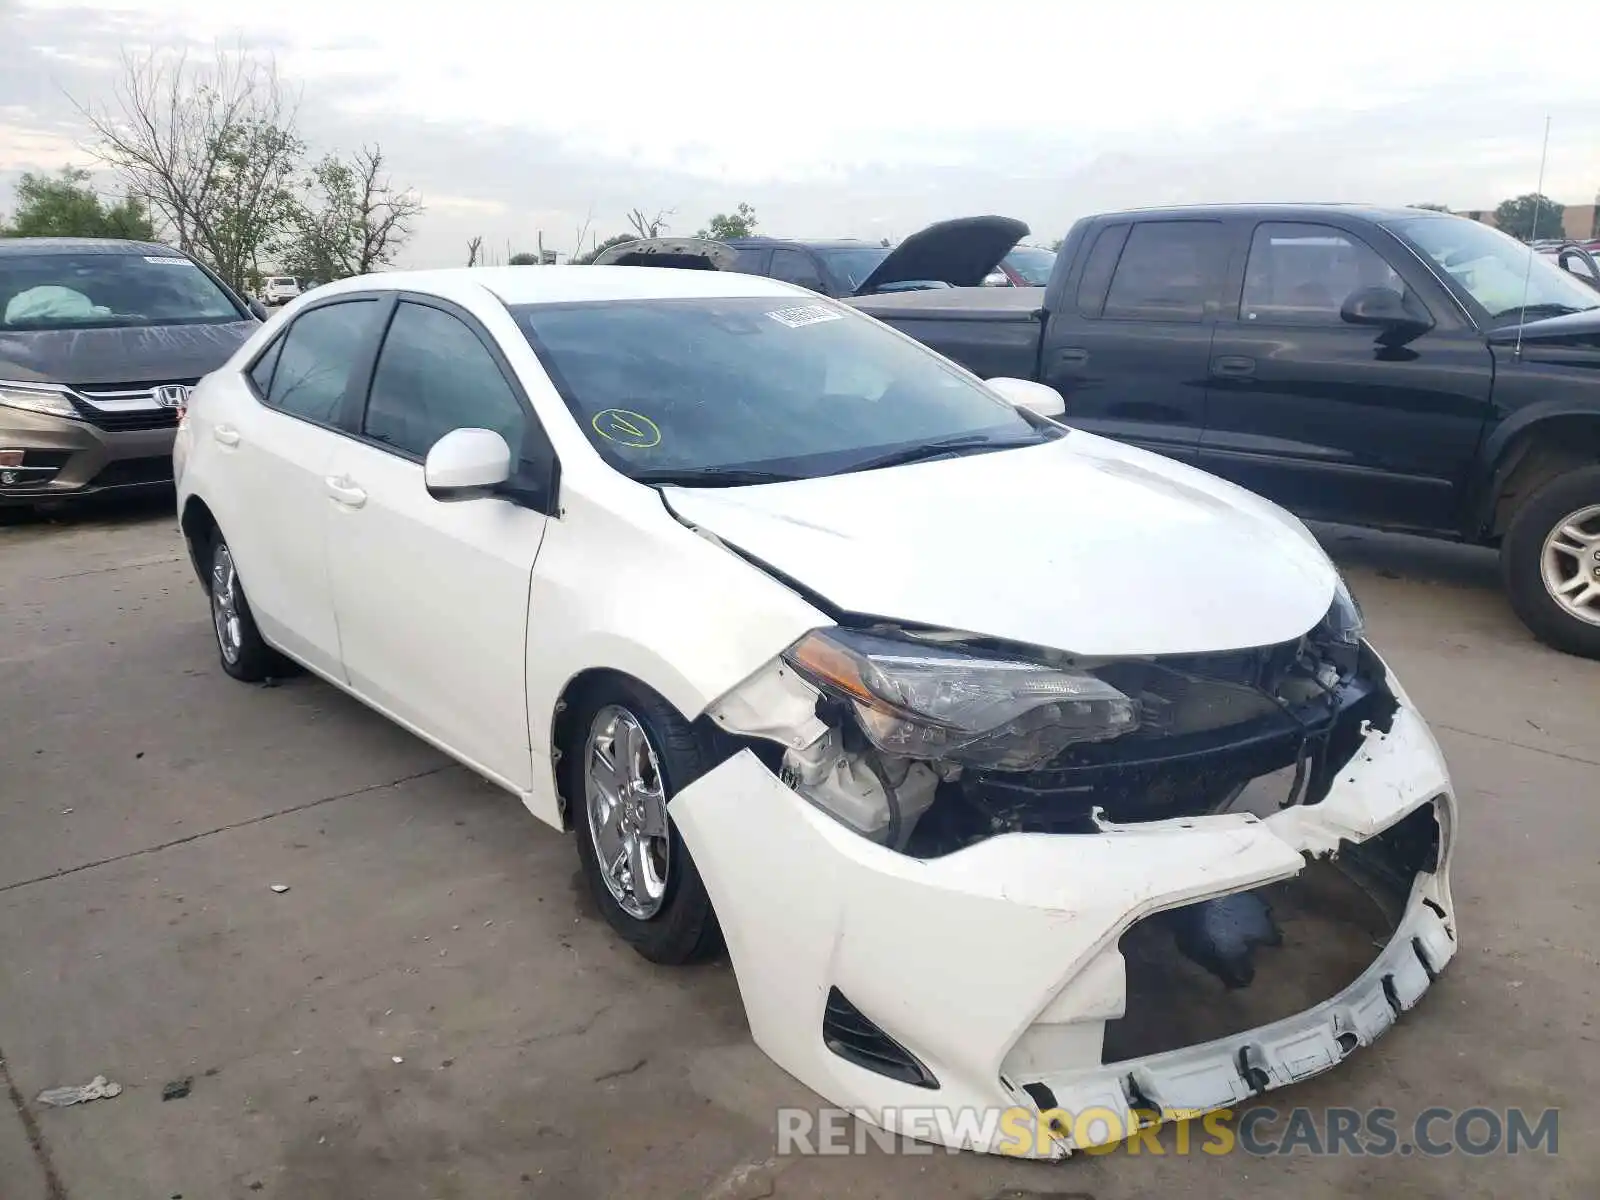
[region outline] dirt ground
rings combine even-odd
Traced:
[[[730,968],[655,969],[614,940],[578,890],[573,848],[507,797],[323,683],[302,677],[269,689],[234,684],[217,668],[204,605],[167,508],[157,504],[57,518],[0,517],[0,1094],[0,1195],[6,1200],[352,1200],[651,1197],[948,1197],[966,1200],[1307,1197],[1593,1197],[1600,1194],[1600,1047],[1595,1026],[1600,960],[1600,667],[1540,648],[1514,620],[1497,590],[1494,557],[1477,551],[1336,529],[1318,530],[1348,573],[1376,642],[1434,726],[1454,770],[1463,816],[1454,880],[1463,950],[1421,1004],[1377,1045],[1317,1079],[1266,1098],[1276,1110],[1391,1107],[1403,1136],[1427,1108],[1560,1109],[1558,1153],[1337,1156],[1186,1153],[1121,1152],[1051,1165],[938,1153],[775,1158],[776,1109],[818,1102],[751,1045]],[[40,1090],[100,1074],[124,1085],[121,1096],[63,1110],[37,1105]],[[188,1095],[164,1101],[163,1087],[187,1080]]]

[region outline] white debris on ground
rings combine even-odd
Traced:
[[[123,1090],[120,1084],[108,1081],[104,1075],[96,1075],[90,1083],[83,1085],[69,1085],[48,1089],[39,1094],[36,1101],[44,1106],[65,1107],[104,1098],[116,1098]]]

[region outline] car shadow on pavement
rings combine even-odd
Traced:
[[[1315,524],[1310,529],[1329,554],[1343,570],[1359,570],[1388,579],[1401,579],[1467,588],[1498,591],[1501,587],[1498,554],[1491,549],[1396,533],[1387,533],[1347,526]]]
[[[176,520],[175,493],[169,488],[129,497],[105,497],[93,496],[39,506],[0,506],[0,529],[32,529],[42,531],[63,528],[110,528],[122,525],[141,524],[163,519]]]

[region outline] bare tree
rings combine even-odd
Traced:
[[[410,237],[414,220],[424,211],[420,198],[412,189],[395,189],[384,169],[385,161],[381,145],[363,146],[347,161],[330,154],[312,168],[304,183],[304,197],[298,200],[292,225],[279,249],[280,258],[291,273],[327,280],[366,274],[391,263]]]
[[[654,217],[647,217],[641,208],[633,208],[627,215],[627,220],[639,238],[656,238],[663,231],[669,229],[666,218],[676,214],[676,209],[659,210]]]
[[[121,76],[109,105],[92,106],[73,101],[94,132],[98,159],[114,170],[129,193],[143,198],[181,248],[209,262],[230,284],[242,287],[276,234],[294,214],[293,180],[305,148],[296,131],[297,96],[289,96],[280,81],[274,60],[239,48],[218,48],[211,64],[194,63],[186,53],[123,54]]]
[[[474,267],[478,265],[483,241],[482,234],[468,239],[468,256],[467,267]]]

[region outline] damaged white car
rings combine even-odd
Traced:
[[[997,1126],[964,1124],[971,1112],[1110,1113],[1116,1120],[1062,1122],[1025,1152],[1055,1156],[1128,1131],[1142,1110],[1204,1112],[1322,1071],[1380,1035],[1420,997],[1457,949],[1447,872],[1456,812],[1444,760],[1425,723],[1375,652],[1335,568],[1296,518],[1197,470],[1056,424],[1060,398],[1032,383],[980,380],[866,315],[779,282],[720,272],[598,267],[395,273],[334,283],[292,303],[194,391],[175,448],[181,524],[208,598],[224,670],[249,681],[299,662],[516,794],[539,819],[573,831],[585,874],[609,922],[650,960],[679,963],[728,949],[758,1045],[813,1090],[892,1129],[996,1151]],[[905,1114],[933,1108],[952,1119],[910,1129]]]

